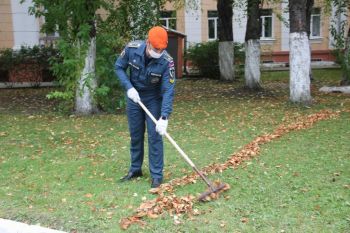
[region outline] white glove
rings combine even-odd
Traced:
[[[138,103],[140,101],[140,97],[136,89],[135,88],[131,88],[127,90],[127,96],[136,103]]]
[[[166,132],[167,127],[168,125],[168,121],[167,119],[165,120],[161,118],[157,121],[156,128],[156,133],[157,131],[160,135],[164,135]]]

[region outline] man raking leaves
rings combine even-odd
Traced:
[[[121,179],[121,181],[127,181],[142,176],[142,166],[144,154],[144,144],[145,122],[147,126],[149,149],[149,161],[152,180],[151,188],[156,188],[160,186],[163,180],[163,172],[164,160],[162,135],[165,135],[182,156],[209,187],[208,191],[199,196],[199,200],[204,200],[207,196],[220,191],[226,186],[221,183],[214,185],[199,171],[193,163],[166,131],[168,123],[168,119],[172,111],[175,81],[175,70],[173,58],[165,51],[168,43],[168,35],[164,28],[158,26],[150,29],[147,40],[130,42],[125,48],[117,60],[115,65],[116,73],[121,83],[127,92],[127,112],[131,142],[131,164],[128,174]],[[130,78],[127,77],[126,70],[130,66]]]

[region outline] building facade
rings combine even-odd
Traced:
[[[0,0],[0,49],[5,48],[12,48],[17,49],[21,47],[21,45],[32,46],[39,44],[41,36],[40,31],[40,20],[28,14],[28,8],[32,2],[30,1],[25,1],[22,5],[19,0]]]
[[[165,26],[180,32],[186,35],[186,47],[192,44],[214,40],[218,39],[218,25],[217,0],[185,0],[184,6],[180,7],[175,7],[172,3],[167,3],[161,12],[161,23]],[[32,4],[31,0],[27,0],[21,5],[19,0],[0,0],[0,48],[12,48],[16,49],[23,45],[31,46],[47,42],[52,37],[56,35],[47,36],[40,33],[40,27],[42,21],[28,14],[28,7]],[[272,5],[265,4],[261,13],[261,25],[262,33],[261,40],[262,58],[263,62],[288,62],[289,40],[288,13],[288,2],[283,2]],[[312,60],[327,61],[335,59],[330,54],[333,42],[329,27],[332,23],[336,26],[340,21],[344,19],[344,16],[336,17],[334,8],[328,13],[324,13],[323,0],[316,0],[312,12],[310,29],[311,29],[310,41],[312,52]],[[235,6],[233,10],[233,30],[235,42],[244,43],[247,19],[244,8],[245,3],[241,2],[239,6]]]
[[[179,9],[170,4],[166,4],[163,10],[161,21],[165,26],[170,27],[187,35],[187,46],[194,43],[210,41],[218,39],[218,25],[217,0],[196,0],[197,5],[191,4],[194,0],[186,0],[187,4]],[[263,62],[288,62],[289,58],[289,28],[288,23],[289,19],[288,6],[288,1],[272,4],[265,3],[261,12],[261,29],[262,33],[260,38]],[[312,10],[310,30],[310,44],[312,52],[312,60],[317,61],[333,61],[334,58],[331,53],[332,45],[334,42],[330,31],[331,23],[337,28],[342,20],[346,19],[345,15],[338,16],[334,15],[336,10],[333,6],[329,12],[325,12],[324,1],[320,0],[316,0]],[[234,41],[240,43],[244,43],[245,37],[247,17],[244,9],[245,3],[241,1],[233,10],[233,33]],[[350,18],[347,18],[348,23]]]

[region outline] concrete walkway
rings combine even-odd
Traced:
[[[0,233],[66,233],[66,232],[55,230],[54,230],[47,228],[41,227],[37,225],[30,225],[23,223],[13,221],[0,218]]]

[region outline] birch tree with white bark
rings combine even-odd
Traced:
[[[312,53],[312,50],[310,38],[311,34],[311,19],[312,9],[314,5],[314,0],[307,0],[306,7],[306,25],[307,33],[309,41],[310,53],[310,60],[312,57],[311,58]],[[310,80],[313,80],[313,77],[311,63],[311,59],[310,61],[310,69],[309,74]]]
[[[94,93],[97,87],[97,78],[95,73],[96,51],[96,27],[95,23],[96,13],[97,9],[91,8],[94,0],[86,0],[84,3],[85,8],[85,12],[87,16],[84,23],[89,26],[89,31],[88,36],[83,43],[87,43],[87,51],[85,51],[84,67],[82,71],[76,88],[75,107],[75,113],[79,115],[87,115],[98,112],[97,102],[94,98]],[[79,41],[83,41],[83,39],[78,38]]]
[[[233,31],[232,27],[233,7],[233,0],[218,0],[217,3],[218,16],[219,26],[219,30],[218,34],[219,40],[218,54],[220,73],[220,79],[226,81],[230,81],[234,80],[235,76],[234,55]]]
[[[74,99],[75,105],[75,113],[81,115],[85,115],[94,113],[98,111],[97,104],[94,98],[94,93],[97,86],[97,81],[95,73],[96,45],[96,11],[104,6],[105,1],[93,0],[59,1],[60,0],[32,0],[33,5],[30,7],[29,12],[39,18],[43,19],[42,31],[46,33],[58,33],[59,37],[57,45],[63,60],[58,64],[54,64],[54,72],[60,84],[65,87],[65,91],[57,91],[52,93],[50,97],[59,98],[67,100]]]
[[[78,83],[76,90],[75,105],[75,110],[76,114],[81,115],[87,115],[98,112],[97,102],[94,99],[94,92],[97,87],[97,79],[95,75],[96,48],[96,37],[90,38],[88,51],[84,60],[84,67],[81,73],[81,77],[79,78]]]
[[[247,0],[247,22],[245,40],[245,84],[248,88],[253,89],[261,89],[260,78],[261,74],[260,67],[260,56],[261,52],[260,45],[261,30],[260,23],[260,10],[261,0]]]
[[[289,8],[290,30],[289,41],[290,53],[289,57],[290,69],[290,100],[295,103],[300,103],[305,105],[310,104],[311,100],[312,100],[310,88],[310,49],[309,42],[307,34],[306,15],[306,10],[307,0],[289,0]]]

